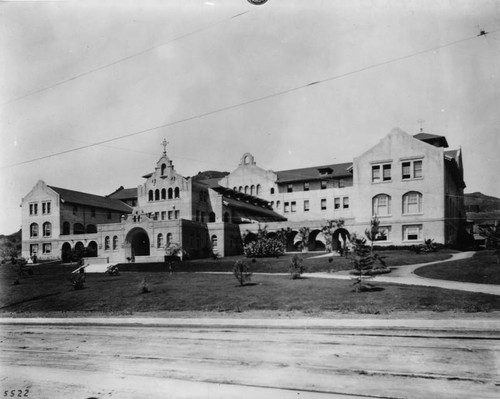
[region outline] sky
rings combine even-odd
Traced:
[[[462,147],[467,190],[500,197],[500,139],[500,1],[454,0],[405,1],[397,0],[270,0],[256,7],[246,0],[70,1],[0,1],[0,234],[10,234],[21,228],[21,200],[40,179],[53,186],[107,196],[120,186],[135,187],[144,181],[142,176],[152,171],[163,150],[162,139],[169,141],[167,151],[178,172],[187,177],[205,170],[233,171],[246,151],[253,154],[258,165],[266,169],[279,170],[350,161],[383,139],[395,126],[413,135],[421,131],[446,137],[451,149]]]

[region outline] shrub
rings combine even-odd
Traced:
[[[71,282],[75,290],[79,290],[84,289],[85,278],[85,274],[84,272],[80,272],[78,273],[74,273],[71,278]]]
[[[245,285],[246,282],[251,280],[252,273],[249,269],[247,262],[240,260],[239,260],[235,262],[233,269],[233,273],[236,279],[237,279],[241,286]]]
[[[299,279],[306,269],[304,265],[303,264],[303,260],[296,253],[292,258],[289,267],[289,272],[291,276],[292,279]]]
[[[146,278],[145,279],[144,277],[139,286],[139,289],[140,293],[149,293],[150,291],[149,287],[147,283]]]
[[[284,246],[282,240],[275,238],[271,238],[261,237],[256,241],[254,241],[244,246],[244,252],[246,256],[250,258],[257,257],[273,257],[280,256],[284,254]]]

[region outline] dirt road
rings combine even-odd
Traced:
[[[105,322],[85,322],[44,324],[43,320],[36,323],[3,321],[0,327],[0,343],[1,397],[62,398],[366,398],[498,398],[500,394],[500,332],[496,323],[448,322],[440,326],[439,322],[387,321],[378,324],[361,321],[338,321],[331,323],[260,320],[232,321],[228,320],[149,323],[117,322],[109,324]]]

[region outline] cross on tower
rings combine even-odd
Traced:
[[[425,121],[422,119],[420,119],[416,122],[420,124],[420,131],[422,134],[423,130],[423,125]]]
[[[163,154],[166,155],[166,147],[169,143],[165,140],[167,139],[164,139],[161,144],[164,148]]]

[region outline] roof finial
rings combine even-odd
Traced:
[[[423,125],[425,121],[426,120],[420,119],[416,122],[420,124],[420,133],[423,133]]]
[[[166,155],[166,147],[169,143],[167,142],[165,138],[164,138],[161,144],[164,148],[163,154]]]

